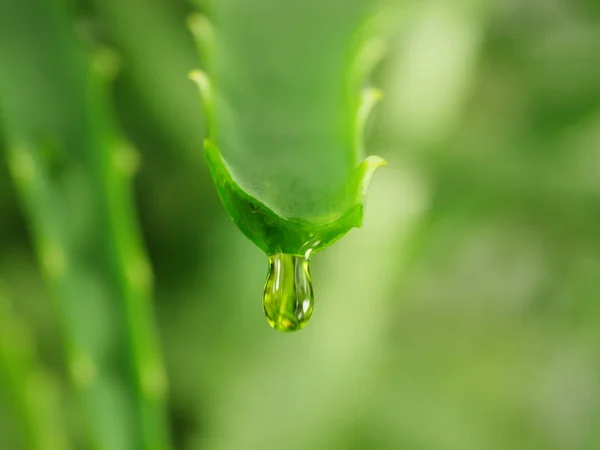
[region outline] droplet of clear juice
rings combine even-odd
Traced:
[[[265,286],[263,298],[263,306],[267,321],[271,327],[283,332],[295,331],[304,327],[312,315],[314,303],[313,289],[309,269],[309,260],[303,256],[287,254],[277,254],[269,257],[269,270]]]

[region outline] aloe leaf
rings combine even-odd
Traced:
[[[89,434],[85,448],[120,450],[137,449],[170,449],[165,405],[166,383],[152,311],[152,274],[136,221],[130,185],[136,168],[137,154],[123,137],[111,113],[108,91],[116,71],[116,59],[110,51],[86,51],[72,32],[68,18],[52,1],[35,0],[37,14],[30,16],[27,2],[0,3],[0,106],[9,167],[40,263],[42,274],[47,284],[63,329],[65,355],[72,383],[81,405],[83,421]],[[17,57],[3,46],[18,41],[24,50]]]
[[[68,442],[64,418],[60,412],[59,386],[51,373],[43,367],[36,349],[35,341],[32,331],[26,323],[17,316],[12,307],[12,301],[0,284],[0,389],[8,394],[18,420],[22,434],[29,450],[66,450],[71,447]]]
[[[208,67],[208,74],[196,70],[190,75],[200,91],[205,110],[208,134],[205,144],[206,159],[220,197],[228,213],[243,233],[269,256],[277,254],[308,255],[326,248],[342,237],[352,228],[361,226],[366,192],[374,171],[386,163],[382,158],[364,155],[364,135],[369,113],[382,95],[365,82],[368,74],[384,53],[384,44],[372,31],[370,2],[359,1],[337,2],[306,1],[291,7],[289,3],[269,0],[248,3],[226,0],[214,4],[211,23],[204,17],[193,17],[189,24]]]

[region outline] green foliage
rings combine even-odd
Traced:
[[[208,125],[208,137],[205,143],[205,154],[216,187],[228,213],[244,234],[268,255],[283,253],[300,255],[325,249],[346,234],[352,228],[361,226],[366,192],[374,171],[386,161],[373,155],[363,160],[363,141],[369,113],[381,96],[380,92],[365,85],[366,79],[381,56],[383,45],[364,23],[370,24],[367,7],[357,2],[331,8],[316,2],[303,2],[301,13],[311,15],[344,13],[335,22],[321,21],[313,23],[309,37],[299,25],[290,9],[265,0],[249,8],[233,9],[229,2],[220,2],[213,7],[216,28],[203,17],[192,17],[190,27],[209,66],[210,78],[198,70],[190,75],[201,91]],[[276,27],[271,31],[270,15],[281,10]],[[260,53],[250,56],[246,49],[260,49]],[[252,126],[256,116],[268,119]],[[353,31],[362,24],[363,32],[357,36]]]
[[[16,316],[7,293],[0,287],[0,378],[3,387],[9,394],[15,415],[19,420],[20,430],[27,441],[28,447],[33,450],[65,450],[70,448],[64,419],[60,407],[59,391],[55,377],[46,370],[40,362],[34,335],[27,325]]]
[[[388,54],[369,78],[386,93],[376,110],[365,148],[391,162],[372,180],[364,224],[310,263],[318,298],[309,328],[284,336],[265,327],[260,304],[266,266],[265,254],[240,233],[224,211],[203,158],[204,121],[195,88],[184,76],[199,65],[193,39],[183,24],[194,7],[212,19],[217,33],[224,20],[254,34],[245,50],[239,40],[226,45],[246,54],[220,56],[225,72],[241,56],[243,71],[232,70],[218,78],[206,57],[199,63],[211,74],[215,93],[225,90],[242,108],[217,107],[217,146],[232,175],[269,166],[267,157],[288,140],[285,134],[312,123],[302,98],[283,98],[282,116],[275,113],[283,86],[256,83],[268,74],[300,68],[304,76],[338,67],[343,77],[362,40],[325,63],[315,41],[330,37],[320,27],[326,21],[336,31],[367,16],[352,0],[325,1],[316,15],[313,2],[245,2],[196,0],[194,5],[166,0],[83,0],[48,9],[46,0],[0,0],[0,94],[3,156],[27,149],[39,169],[35,184],[45,209],[38,222],[34,221],[4,157],[0,158],[0,278],[11,298],[9,312],[2,310],[0,348],[14,349],[0,371],[0,449],[27,450],[46,431],[29,427],[19,405],[32,405],[13,396],[24,386],[25,372],[42,373],[56,380],[50,418],[65,419],[68,448],[90,448],[89,418],[111,432],[104,437],[108,448],[118,439],[140,434],[135,420],[124,420],[116,411],[137,411],[129,331],[114,260],[101,179],[80,142],[103,142],[101,148],[136,148],[116,166],[137,167],[136,177],[123,175],[122,193],[135,205],[154,274],[153,294],[169,383],[168,410],[176,450],[255,450],[283,446],[286,450],[413,449],[442,450],[595,450],[600,448],[600,348],[600,235],[598,151],[600,120],[600,19],[597,1],[492,2],[487,0],[395,1],[383,15],[389,27]],[[113,86],[91,107],[78,74],[88,74],[89,58],[65,56],[62,43],[73,43],[73,26],[117,49],[122,68]],[[99,402],[81,404],[81,389],[73,389],[67,332],[73,332],[95,359]],[[66,251],[68,286],[58,294],[42,277],[34,241],[47,228]],[[312,124],[339,116],[341,129],[351,122],[325,108],[326,90],[343,88],[327,79]],[[274,55],[261,53],[261,46],[276,46],[260,30],[287,35]],[[105,128],[83,119],[98,108],[111,123]],[[36,343],[35,358],[22,360],[28,333]],[[42,394],[26,415],[45,418]],[[49,272],[61,269],[59,253],[48,251]],[[335,170],[341,185],[359,162]],[[261,203],[271,206],[279,199],[266,188]],[[82,359],[76,372],[85,381],[90,366]],[[252,146],[225,145],[226,139],[251,142]],[[310,196],[300,196],[306,203],[293,208],[311,210]],[[13,145],[16,129],[29,138]],[[350,156],[347,145],[332,150]],[[63,19],[56,26],[54,9]]]
[[[38,16],[44,39],[41,45],[23,38],[24,56],[20,64],[43,68],[48,81],[21,76],[21,67],[4,60],[0,63],[5,69],[0,79],[0,90],[5,94],[0,103],[5,121],[8,165],[31,232],[43,274],[54,299],[56,310],[63,328],[67,364],[71,379],[80,399],[89,436],[86,446],[102,449],[163,449],[169,446],[163,406],[166,381],[158,350],[150,304],[151,272],[143,252],[131,203],[130,182],[137,165],[137,154],[120,136],[108,108],[107,89],[116,69],[114,55],[102,50],[89,59],[76,41],[62,12],[49,2],[39,2],[44,14]],[[57,96],[61,102],[54,115],[39,114],[39,104],[27,102],[13,94],[26,91],[35,99]],[[7,28],[14,25],[9,20],[26,19],[26,4],[0,13]],[[43,63],[45,54],[58,59],[47,67]]]

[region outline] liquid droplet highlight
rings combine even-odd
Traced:
[[[267,322],[271,327],[284,332],[297,331],[304,327],[312,315],[314,303],[313,289],[309,269],[308,257],[288,254],[277,254],[269,257],[269,270],[264,290],[263,301],[263,306]]]

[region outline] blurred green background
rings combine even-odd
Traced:
[[[280,334],[267,327],[260,304],[268,260],[234,227],[219,202],[202,157],[203,119],[197,92],[185,75],[202,64],[185,24],[188,13],[211,11],[203,1],[163,0],[0,0],[0,312],[0,449],[164,449],[167,444],[135,438],[138,422],[127,415],[150,417],[148,424],[168,423],[173,448],[206,450],[295,449],[553,450],[600,449],[600,4],[595,0],[397,0],[381,7],[390,49],[373,80],[386,94],[372,121],[367,151],[385,157],[390,165],[375,176],[368,200],[364,229],[356,230],[312,262],[316,304],[312,321],[301,333]],[[130,165],[138,165],[129,212],[135,210],[155,279],[150,301],[156,320],[141,316],[150,330],[154,321],[168,381],[165,418],[135,404],[136,392],[163,392],[162,370],[137,383],[127,344],[136,315],[124,319],[119,265],[103,234],[111,215],[107,207],[99,154],[114,146],[113,133],[138,150]],[[35,256],[47,226],[65,239],[85,274],[69,292],[71,304],[48,282],[63,260]],[[19,172],[8,170],[24,141],[34,146],[47,178],[39,192],[53,193],[53,203],[30,201],[19,190]],[[89,89],[84,61],[119,70],[106,89]],[[81,335],[98,348],[99,360],[73,359]],[[323,15],[358,3],[324,0]],[[296,15],[310,34],[311,16]],[[96,379],[106,386],[85,397]],[[108,57],[96,57],[99,46],[112,49]],[[278,16],[265,13],[265,24]]]

